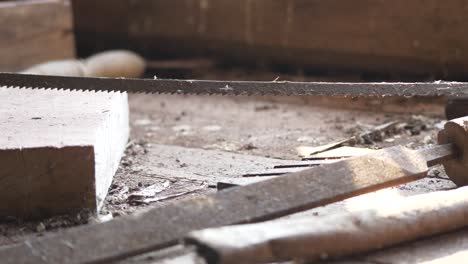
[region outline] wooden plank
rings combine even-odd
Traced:
[[[39,217],[74,212],[81,209],[97,210],[103,202],[126,145],[129,131],[128,120],[128,107],[126,94],[118,94],[13,89],[0,87],[0,129],[2,135],[0,139],[0,216]]]
[[[59,0],[38,0],[30,1],[8,1],[0,2],[0,58],[0,71],[18,71],[35,64],[51,60],[73,58],[75,54],[72,16],[71,7],[69,1]]]
[[[465,33],[466,18],[465,11],[467,7],[465,1],[457,0],[440,1],[436,0],[410,0],[383,1],[361,0],[352,1],[340,0],[325,1],[317,0],[281,0],[277,1],[259,0],[254,1],[248,0],[233,1],[227,0],[143,1],[100,1],[99,6],[94,8],[95,0],[74,0],[78,45],[83,49],[119,47],[132,47],[152,57],[199,55],[215,55],[223,59],[254,63],[260,60],[276,63],[325,68],[349,69],[386,73],[403,72],[417,74],[433,74],[437,76],[459,76],[466,72],[468,64],[468,38]],[[104,23],[101,18],[104,10],[113,16],[107,16]]]
[[[175,244],[187,232],[199,229],[241,223],[256,222],[278,217],[345,199],[357,195],[396,185],[423,177],[427,172],[426,161],[416,152],[400,147],[376,151],[374,155],[358,157],[304,171],[241,187],[227,189],[217,193],[168,204],[133,216],[123,217],[100,224],[74,228],[49,236],[31,239],[7,248],[0,249],[0,257],[4,263],[98,263],[109,262]]]

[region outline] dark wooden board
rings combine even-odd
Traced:
[[[214,55],[222,59],[246,63],[264,61],[281,64],[290,64],[314,67],[390,73],[398,72],[418,74],[433,74],[437,76],[460,76],[468,71],[468,38],[465,31],[468,20],[466,16],[467,2],[460,0],[439,1],[435,0],[387,0],[383,1],[363,0],[350,1],[342,0],[280,0],[276,1],[262,0],[220,0],[148,1],[108,0],[96,2],[92,0],[74,0],[74,11],[78,46],[83,52],[112,47],[131,47],[151,57]]]

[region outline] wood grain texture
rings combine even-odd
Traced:
[[[354,158],[324,166],[291,174],[286,177],[279,177],[245,186],[228,189],[217,193],[167,204],[139,214],[120,218],[101,224],[72,228],[58,234],[34,239],[0,250],[0,258],[6,263],[98,263],[109,262],[175,244],[187,232],[199,229],[241,223],[256,222],[276,218],[288,214],[320,206],[372,191],[418,179],[426,175],[427,169],[425,160],[415,152],[401,147],[397,147],[375,152],[371,155]]]
[[[114,94],[14,89],[0,87],[0,216],[13,216],[25,218],[40,218],[56,214],[71,213],[83,209],[95,211],[101,206],[125,148],[129,132],[127,94]]]
[[[445,144],[452,143],[455,147],[458,156],[454,159],[447,160],[443,162],[444,168],[446,173],[453,182],[458,186],[464,186],[468,185],[468,178],[467,174],[468,166],[467,167],[468,161],[468,117],[462,117],[448,121],[444,126],[444,129],[438,133],[438,144]]]
[[[284,221],[270,221],[262,223],[213,228],[191,232],[187,238],[187,242],[198,246],[198,252],[202,253],[209,263],[267,263],[301,259],[305,259],[309,261],[320,260],[324,255],[331,258],[353,255],[383,248],[409,241],[459,229],[467,226],[466,217],[468,210],[468,186],[454,190],[428,193],[400,199],[395,199],[392,203],[356,212],[344,213],[321,218],[312,216]]]
[[[256,62],[260,60],[277,63],[286,63],[324,68],[349,69],[379,72],[404,72],[442,76],[458,76],[467,72],[468,60],[468,38],[465,31],[468,20],[465,15],[468,5],[464,0],[435,1],[411,0],[382,1],[364,0],[351,1],[341,0],[322,1],[318,0],[248,0],[232,1],[228,0],[134,1],[123,0],[113,1],[101,1],[97,7],[93,0],[80,0],[74,2],[77,38],[80,48],[131,47],[142,51],[148,56],[160,56],[215,55],[220,58],[244,62]],[[101,23],[102,11],[112,14]]]
[[[72,15],[71,7],[69,1],[59,0],[39,0],[37,1],[6,1],[0,3],[0,55],[2,59],[0,62],[0,71],[18,71],[35,64],[51,60],[71,58],[75,57],[75,52]]]

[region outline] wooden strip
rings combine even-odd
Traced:
[[[329,150],[311,155],[307,156],[304,160],[313,160],[334,159],[338,159],[357,156],[366,155],[376,150],[373,149],[363,148],[344,146],[338,148]]]
[[[194,230],[225,225],[263,221],[345,199],[357,195],[406,182],[424,177],[428,169],[424,158],[416,152],[402,147],[396,147],[377,151],[371,155],[354,158],[292,174],[287,177],[280,177],[237,188],[232,188],[213,194],[172,203],[143,213],[114,220],[100,224],[73,228],[50,236],[31,239],[19,244],[0,250],[0,259],[5,263],[101,263],[105,261],[112,261],[171,245],[187,233]]]
[[[296,150],[301,157],[306,157],[314,154],[319,153],[332,149],[339,147],[345,143],[346,143],[350,140],[348,139],[345,139],[341,140],[324,145],[314,147],[304,146],[300,146],[296,148]]]

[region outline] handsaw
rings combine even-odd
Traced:
[[[106,223],[73,228],[56,235],[31,239],[19,244],[0,249],[0,258],[5,263],[106,263],[165,247],[174,244],[189,231],[209,227],[261,221],[278,217],[338,201],[360,194],[419,179],[425,176],[430,166],[455,157],[453,146],[449,144],[429,149],[415,151],[400,147],[377,151],[373,154],[339,162],[250,185],[226,190],[218,193],[172,203],[159,207],[138,215],[120,218]],[[466,95],[465,84],[454,85],[437,83],[414,85],[416,84],[361,84],[250,82],[198,81],[164,80],[140,80],[66,77],[8,74],[0,74],[0,86],[100,91],[145,92],[156,93],[235,94],[272,94],[345,95],[355,96],[366,95],[382,96],[387,95],[455,95]]]
[[[468,83],[456,82],[435,82],[405,83],[398,82],[394,83],[351,83],[329,82],[300,82],[278,81],[265,82],[259,81],[230,81],[196,80],[152,79],[101,78],[91,77],[73,77],[42,75],[34,75],[11,73],[0,73],[0,86],[24,88],[29,89],[56,89],[103,92],[117,92],[171,94],[208,94],[231,95],[302,95],[321,96],[374,97],[397,96],[442,96],[459,97],[468,95]]]

